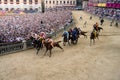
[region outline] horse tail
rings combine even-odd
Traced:
[[[88,32],[82,31],[82,33],[86,33]]]
[[[63,42],[61,41],[57,41],[57,43]]]
[[[102,28],[101,28],[102,30],[104,29]]]
[[[98,28],[103,30],[103,28],[101,27]]]
[[[88,32],[83,32],[86,33]]]

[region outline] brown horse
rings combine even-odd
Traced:
[[[95,44],[95,40],[96,38],[99,39],[99,33],[96,32],[96,37],[95,34],[92,32],[90,36],[90,47],[92,43],[92,39],[93,40],[93,44]]]
[[[49,49],[50,53],[49,57],[51,57],[52,52],[51,52],[53,48],[51,45],[52,44],[46,41],[43,42],[43,43],[46,48],[46,51],[44,55],[44,57]],[[61,47],[59,43],[62,41],[56,41],[58,42],[53,42],[53,46],[56,47],[57,47],[63,50],[64,51],[62,47]]]

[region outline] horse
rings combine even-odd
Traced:
[[[80,35],[83,35],[85,39],[86,37],[87,39],[87,37],[86,33],[88,32],[82,31],[81,30]]]
[[[33,47],[37,50],[36,55],[38,55],[39,50],[43,48],[42,41],[43,40],[32,38],[34,37],[30,37],[30,39],[32,42]]]
[[[44,54],[44,57],[49,49],[50,53],[49,57],[51,57],[53,47],[52,48],[51,43],[44,40],[43,43],[46,48],[46,50]],[[55,47],[57,47],[63,50],[64,51],[62,47],[61,47],[59,43],[62,41],[56,41],[58,42],[53,42],[53,46]]]
[[[95,40],[96,38],[99,39],[99,34],[100,33],[96,32],[96,37],[95,34],[92,32],[90,36],[90,47],[93,39],[93,44],[95,44]]]

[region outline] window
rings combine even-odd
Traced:
[[[16,0],[16,4],[19,4],[19,0]]]
[[[69,4],[69,1],[67,1],[67,4]]]
[[[26,4],[27,2],[27,0],[24,0],[23,3]]]
[[[64,5],[66,3],[64,0]]]
[[[75,5],[75,1],[73,1],[74,6]]]
[[[10,0],[10,4],[13,4],[13,0]]]
[[[53,4],[55,4],[55,1],[53,1]]]
[[[58,5],[58,0],[56,4]]]
[[[32,4],[32,0],[29,0],[29,4]]]
[[[49,4],[51,4],[51,1],[49,1]]]
[[[62,4],[62,1],[60,1],[60,4]]]
[[[6,8],[4,9],[7,11],[10,9]]]
[[[70,1],[71,6],[72,5],[72,1]]]
[[[48,2],[49,1],[46,1],[46,5]]]
[[[24,8],[24,11],[27,11],[27,8]]]
[[[35,4],[38,4],[38,0],[35,0]]]
[[[15,10],[13,9],[15,8],[11,8],[11,11]]]
[[[35,8],[35,11],[38,11],[38,8]]]
[[[1,0],[0,0],[0,4],[1,4]]]
[[[4,4],[7,4],[7,0],[4,0]]]

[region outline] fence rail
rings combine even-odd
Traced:
[[[8,54],[20,51],[26,50],[32,48],[33,48],[31,42],[31,40],[26,40],[28,41],[24,41],[19,43],[8,44],[1,46],[0,47],[0,55]],[[73,24],[74,26],[74,21],[71,21],[73,22],[69,24],[64,26],[64,28],[59,30],[60,31],[55,32],[51,34],[48,34],[48,36],[51,35],[49,36],[53,36],[53,38],[55,38],[59,36],[61,32],[65,29],[69,29]]]

